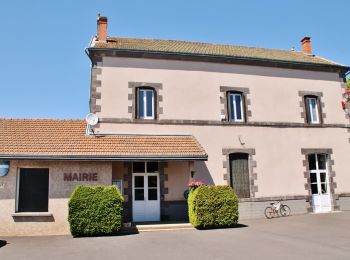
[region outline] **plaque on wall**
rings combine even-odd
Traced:
[[[116,185],[122,195],[123,195],[122,179],[113,179],[112,181],[112,185]]]

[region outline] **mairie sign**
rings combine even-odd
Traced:
[[[98,173],[64,173],[64,181],[98,181]]]

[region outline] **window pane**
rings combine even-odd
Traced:
[[[326,169],[326,155],[324,154],[317,154],[318,166],[318,168],[323,170]]]
[[[156,188],[157,186],[157,176],[148,176],[148,187],[153,188],[151,187]]]
[[[143,162],[133,162],[133,172],[136,173],[144,173],[145,171],[145,163]]]
[[[235,118],[235,114],[234,110],[235,112],[234,103],[234,96],[230,94],[229,97],[229,105],[230,115],[230,119],[234,120]]]
[[[146,90],[146,100],[147,110],[147,114],[146,112],[147,117],[153,117],[153,92],[152,90],[148,90],[147,92]]]
[[[317,98],[313,97],[307,97],[306,100],[307,118],[309,123],[318,123]]]
[[[308,154],[309,168],[311,170],[316,170],[316,161],[315,154],[310,154],[309,156]]]
[[[135,200],[140,201],[144,200],[144,189],[135,189]]]
[[[312,114],[310,108],[310,99],[308,98],[307,97],[306,102],[307,118],[308,122],[311,123],[312,123],[313,119],[312,121]]]
[[[144,186],[144,177],[142,176],[134,176],[134,184],[135,188],[143,188]]]
[[[138,116],[139,118],[143,118],[145,117],[144,104],[144,90],[141,90],[141,88],[138,92]]]
[[[157,189],[148,189],[148,200],[157,200]]]
[[[236,118],[238,120],[242,120],[241,101],[242,103],[241,96],[242,95],[237,95],[239,94],[235,95],[235,102]]]
[[[318,191],[317,184],[311,184],[311,188],[312,194],[318,194]]]
[[[320,172],[320,181],[323,182],[327,182],[326,177],[326,172]]]
[[[313,183],[317,183],[317,180],[316,173],[310,173],[310,182]]]
[[[147,172],[150,173],[158,172],[158,162],[147,162]]]
[[[49,180],[49,169],[36,169],[20,169],[19,181],[18,208],[18,212],[48,212],[48,202]]]
[[[313,98],[311,99],[311,103],[312,119],[313,121],[311,122],[316,122],[318,121],[317,116],[317,102],[315,98]]]

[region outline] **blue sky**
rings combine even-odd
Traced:
[[[88,0],[82,1],[75,0],[45,1],[34,0],[28,1],[12,0],[0,2],[1,17],[0,15],[2,37],[0,43],[2,61],[0,65],[1,76],[0,87],[1,92],[0,117],[31,118],[84,118],[88,111],[90,68],[89,60],[84,51],[90,39],[96,32],[96,18],[98,13],[108,16],[109,22],[108,35],[118,36],[186,40],[283,49],[300,48],[299,42],[303,36],[308,35],[312,37],[313,50],[315,54],[350,66],[350,34],[348,30],[350,1],[344,0],[331,1],[299,0],[288,1],[272,0],[268,1],[250,0],[243,1],[223,0],[208,1],[204,0],[183,0],[169,1],[165,0],[147,1]]]

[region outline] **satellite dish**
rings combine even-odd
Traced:
[[[86,120],[87,124],[93,126],[97,124],[98,123],[98,119],[97,115],[93,113],[90,113],[86,116]]]

